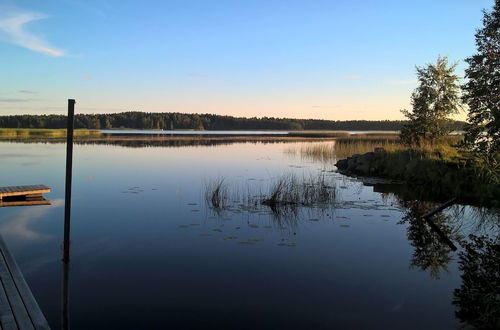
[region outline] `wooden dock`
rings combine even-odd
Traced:
[[[38,205],[50,205],[50,201],[44,199],[43,194],[48,193],[52,190],[44,185],[30,185],[28,186],[18,186],[0,187],[0,207],[15,206]]]
[[[21,330],[30,329],[50,329],[48,324],[33,295],[15,261],[0,235],[0,329],[4,330],[11,329]]]

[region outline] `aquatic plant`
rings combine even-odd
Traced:
[[[0,128],[0,138],[24,138],[22,139],[31,138],[49,138],[66,137],[66,129],[41,129],[9,128]],[[74,136],[97,136],[101,135],[101,132],[96,130],[78,129],[74,131]]]
[[[338,138],[328,143],[309,143],[298,146],[285,149],[285,153],[293,156],[299,154],[302,158],[325,163],[332,163],[338,159],[348,157],[357,154],[369,152],[374,150],[374,148],[382,148],[392,150],[401,146],[398,136],[394,134],[374,135],[364,135],[352,135],[346,138]]]
[[[209,182],[206,186],[205,191],[205,199],[209,205],[211,205],[217,212],[227,207],[229,198],[228,190],[228,186],[225,182],[224,178],[219,178]]]
[[[325,175],[323,174],[316,176],[304,177],[300,178],[292,174],[286,174],[277,178],[272,184],[270,188],[268,197],[264,198],[261,202],[263,205],[267,205],[271,207],[291,205],[306,206],[312,206],[320,204],[324,204],[335,200],[336,192],[334,181],[328,182]]]
[[[308,177],[304,176],[301,177],[294,174],[283,174],[272,180],[267,188],[267,193],[263,193],[266,189],[262,187],[251,187],[248,183],[243,187],[238,187],[234,186],[230,190],[224,179],[215,179],[209,182],[205,188],[205,199],[208,205],[217,212],[231,207],[230,202],[231,202],[241,209],[250,211],[258,209],[262,206],[269,207],[275,216],[279,217],[296,215],[299,207],[322,207],[332,205],[336,198],[336,190],[335,181],[331,178],[323,174]]]

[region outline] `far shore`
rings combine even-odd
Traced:
[[[216,133],[215,131],[205,134],[198,132],[191,134],[164,134],[157,134],[153,133],[147,134],[139,134],[131,133],[130,130],[114,130],[113,133],[103,132],[100,130],[76,129],[74,132],[75,140],[96,141],[125,141],[129,140],[138,141],[190,141],[194,140],[215,141],[316,141],[332,140],[337,138],[360,137],[388,137],[393,138],[397,136],[398,132],[394,132],[382,131],[378,132],[372,131],[369,132],[363,131],[356,132],[352,131],[331,131],[321,130],[293,131],[269,134],[263,133],[259,134],[262,130],[256,131],[256,134],[250,134],[246,133],[238,134],[238,130],[230,131],[232,134]],[[52,140],[50,141],[59,140],[64,141],[66,138],[66,129],[28,129],[0,128],[0,141],[19,141],[26,140],[35,141]]]

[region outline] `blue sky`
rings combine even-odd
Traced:
[[[84,113],[101,113],[133,110],[224,114],[240,116],[266,116],[335,119],[401,119],[400,109],[409,107],[410,92],[416,87],[415,66],[435,61],[438,55],[448,56],[451,62],[459,61],[458,74],[463,75],[464,59],[475,52],[474,33],[482,25],[482,8],[491,9],[494,0],[374,1],[363,0],[297,1],[260,0],[246,1],[207,0],[159,1],[63,0],[41,1],[0,1],[0,114],[43,113],[64,113],[68,97],[77,99],[77,111]]]

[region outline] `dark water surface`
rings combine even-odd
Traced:
[[[217,146],[149,147],[130,148],[114,145],[76,145],[74,153],[72,237],[70,275],[70,320],[72,329],[450,329],[458,328],[452,291],[461,285],[455,254],[423,224],[414,222],[412,212],[423,206],[403,201],[391,194],[381,194],[355,180],[335,173],[333,165],[314,162],[285,151],[303,143],[237,143]],[[61,327],[61,249],[63,226],[65,144],[30,144],[1,142],[0,147],[1,185],[46,184],[54,190],[46,196],[53,201],[51,206],[0,208],[0,232],[9,246],[53,329]],[[234,196],[234,206],[218,214],[206,206],[204,188],[212,178],[222,178],[239,192],[251,189],[267,191],[271,180],[284,173],[294,173],[298,175],[321,174],[332,177],[336,181],[337,203],[326,208],[300,209],[297,216],[276,217],[264,207],[253,209],[238,206],[238,196]],[[475,223],[472,208],[458,206],[447,211],[442,222],[449,230],[451,238],[470,232],[489,231]]]

